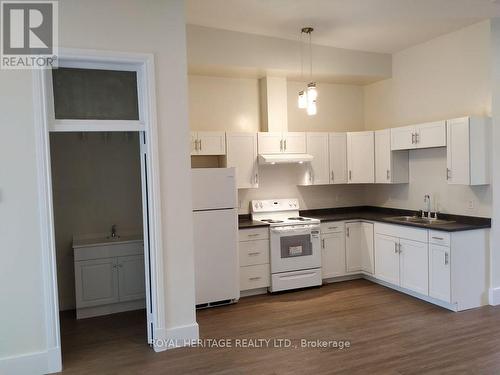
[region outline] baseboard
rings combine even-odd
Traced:
[[[20,375],[47,374],[59,372],[62,370],[61,350],[60,347],[56,347],[43,352],[39,352],[4,358],[0,359],[0,374],[13,374]]]
[[[495,306],[500,305],[500,287],[495,287],[497,288],[490,288],[489,291],[489,304],[493,306]]]
[[[199,327],[197,323],[192,323],[194,324],[165,329],[155,330],[155,336],[153,345],[155,352],[159,352],[180,347],[189,346],[196,342],[199,338]]]
[[[117,303],[105,305],[97,306],[76,309],[76,313],[77,319],[82,319],[100,316],[123,312],[144,309],[146,307],[144,299],[139,300],[129,301]]]
[[[259,288],[242,291],[240,293],[240,297],[243,298],[258,295],[267,294],[268,292],[268,291],[267,287],[263,288]]]
[[[356,274],[348,275],[334,277],[323,279],[323,283],[324,285],[327,284],[340,282],[354,280],[363,278],[363,275],[360,273]]]

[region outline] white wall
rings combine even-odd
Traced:
[[[379,129],[435,120],[440,120],[468,115],[491,115],[491,65],[489,21],[485,21],[407,49],[393,55],[393,78],[370,85],[365,86],[364,111],[366,129]],[[442,212],[468,215],[491,216],[491,187],[448,186],[445,180],[446,154],[443,148],[435,150],[415,151],[410,152],[410,172],[411,180],[409,185],[369,187],[370,192],[373,196],[370,202],[375,205],[418,209],[423,207],[423,195],[430,192],[441,204]],[[473,199],[474,209],[469,209],[467,203]]]
[[[138,133],[123,133],[87,133],[83,139],[81,133],[51,133],[51,157],[57,269],[59,292],[59,305],[61,310],[75,309],[73,236],[110,234],[112,224],[117,225],[118,235],[133,234],[142,235],[142,209],[140,151]]]
[[[161,172],[162,228],[165,277],[165,325],[165,337],[197,337],[197,326],[195,322],[192,234],[191,190],[188,148],[189,136],[187,118],[187,69],[185,47],[184,3],[180,0],[159,0],[144,2],[136,0],[65,0],[59,2],[60,44],[65,47],[155,53],[156,80]],[[5,357],[13,357],[47,350],[43,298],[39,221],[37,195],[32,104],[31,72],[0,71],[0,123],[3,131],[0,150],[0,249],[1,253],[0,276],[0,370],[4,372],[2,366],[15,360],[5,361]]]

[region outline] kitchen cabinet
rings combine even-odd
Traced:
[[[191,155],[226,155],[226,149],[225,132],[211,132],[200,131],[196,132],[191,132]]]
[[[446,176],[448,184],[475,185],[482,185],[490,183],[491,137],[491,124],[490,119],[477,117],[465,117],[449,120],[447,122],[447,136],[448,140],[447,153],[447,167]]]
[[[330,184],[344,184],[348,182],[347,179],[347,133],[329,133],[329,155],[330,177]]]
[[[237,188],[257,188],[259,181],[259,173],[257,159],[257,133],[234,132],[226,134],[226,150],[227,148],[226,163],[226,167],[235,167]]]
[[[375,179],[374,148],[374,131],[366,131],[364,132],[351,132],[347,133],[347,152],[348,174],[348,183],[374,183]]]
[[[391,129],[391,148],[393,151],[398,150],[419,149],[423,148],[440,147],[446,146],[446,121],[438,121],[436,122],[432,122],[409,126]]]
[[[78,319],[143,308],[145,304],[145,269],[142,240],[111,243],[107,242],[81,245],[74,245],[75,293],[77,315]]]
[[[398,254],[399,241],[397,238],[381,234],[375,233],[375,276],[379,279],[392,284],[399,285],[400,275],[399,252]]]
[[[375,183],[409,183],[409,166],[408,151],[406,150],[394,151],[391,150],[391,136],[389,129],[375,131]]]
[[[373,223],[359,221],[357,222],[349,222],[345,224],[346,232],[346,266],[347,272],[364,272],[372,275],[374,271],[374,257],[373,250],[374,246],[373,241]]]
[[[428,295],[428,244],[421,242],[405,239],[400,239],[399,242],[400,268],[400,287],[417,292],[424,295]]]
[[[429,249],[429,296],[449,303],[451,302],[451,280],[450,257],[450,251],[449,247],[434,244],[430,244]]]
[[[315,185],[330,184],[329,148],[329,137],[328,133],[316,132],[315,133],[306,133],[306,150],[308,154],[313,156],[313,160],[305,165],[306,172],[303,180],[304,185]]]
[[[299,153],[306,153],[306,134],[302,132],[258,132],[258,154],[273,154],[286,153],[290,154]]]
[[[271,285],[270,258],[270,254],[269,231],[268,227],[259,227],[255,228],[239,229],[239,241],[238,245],[239,256],[240,292],[247,291],[257,290],[269,287]]]
[[[322,258],[322,278],[324,279],[346,275],[346,247],[345,242],[346,240],[344,226],[344,222],[333,222],[329,223],[321,223],[321,236]]]

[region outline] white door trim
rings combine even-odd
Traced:
[[[93,68],[113,68],[123,70],[129,69],[138,71],[139,107],[141,129],[136,129],[145,131],[148,155],[147,171],[149,178],[148,190],[151,267],[151,286],[153,310],[153,329],[158,332],[165,330],[165,321],[161,221],[161,212],[158,139],[154,69],[154,56],[150,54],[140,54],[91,50],[59,49],[60,66],[73,66]],[[38,173],[39,210],[41,226],[41,241],[43,265],[43,285],[45,306],[47,349],[56,353],[57,360],[51,362],[50,372],[62,371],[57,280],[52,191],[49,131],[62,130],[53,127],[55,123],[54,116],[50,75],[44,70],[34,70],[33,76],[34,124],[36,128],[36,150]],[[99,131],[133,130],[128,128],[123,129],[114,121],[100,123]],[[76,127],[71,131],[95,131],[95,126],[87,122],[64,124]]]

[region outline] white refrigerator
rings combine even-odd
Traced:
[[[193,211],[196,305],[204,305],[238,301],[239,295],[238,233],[237,194],[234,168],[201,168],[192,170]]]

